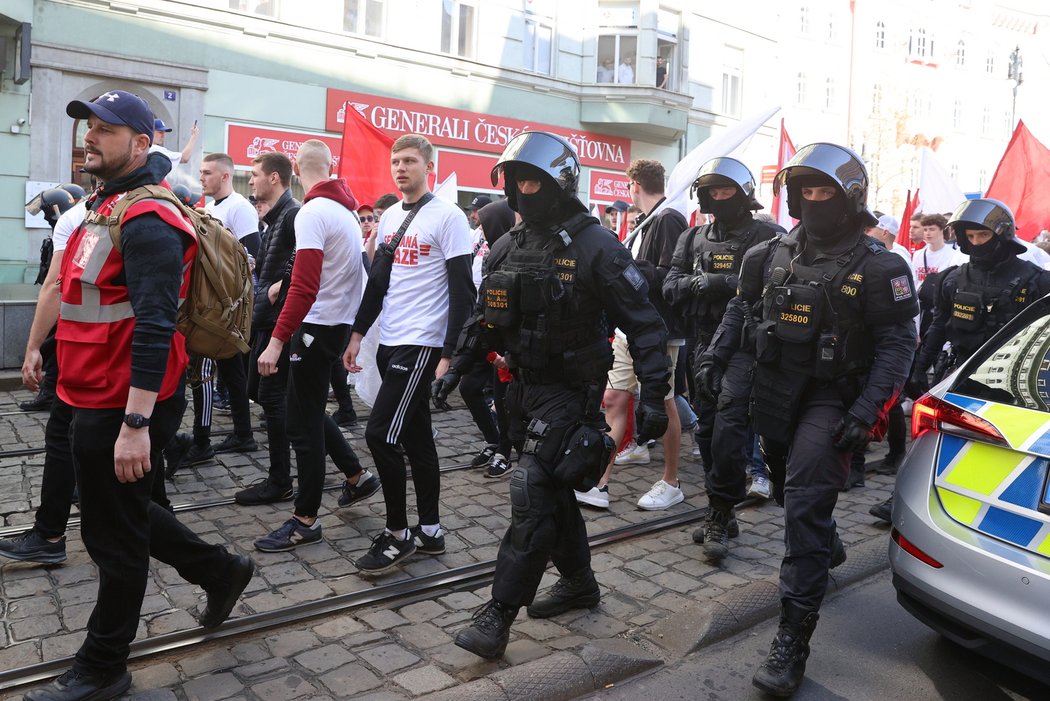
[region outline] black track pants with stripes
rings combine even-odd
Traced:
[[[430,386],[440,359],[441,349],[421,346],[389,346],[379,345],[376,356],[382,382],[368,421],[365,436],[383,485],[383,492],[387,515],[386,527],[393,532],[407,528],[407,482],[405,462],[396,446],[401,445],[411,466],[420,525],[435,525],[440,522],[438,504],[440,489],[439,465],[432,429],[429,404]]]

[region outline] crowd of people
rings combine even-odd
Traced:
[[[780,626],[753,683],[768,693],[789,697],[800,685],[830,570],[847,559],[832,515],[840,491],[863,484],[865,448],[888,434],[891,449],[879,469],[893,473],[906,453],[902,390],[917,398],[1023,307],[1050,291],[1050,273],[1026,259],[1036,254],[1015,236],[1012,213],[993,199],[966,201],[949,217],[927,213],[910,221],[914,255],[897,243],[898,220],[867,209],[868,179],[862,159],[845,147],[820,142],[801,148],[774,180],[798,225],[789,233],[760,212],[753,175],[741,161],[722,156],[702,163],[691,188],[703,223],[693,226],[665,200],[663,164],[640,158],[626,169],[632,203],[611,208],[630,223],[622,243],[577,198],[581,165],[570,143],[547,132],[524,132],[511,140],[491,172],[494,189],[502,178],[504,198],[475,197],[465,211],[428,191],[434,148],[424,136],[403,135],[391,147],[391,176],[398,192],[364,204],[332,172],[332,153],[322,141],[307,140],[294,157],[265,152],[253,160],[248,199],[232,189],[233,160],[222,152],[205,155],[199,177],[208,206],[255,261],[251,351],[227,359],[190,358],[174,325],[199,243],[184,211],[149,196],[122,210],[119,240],[109,232],[117,202],[144,185],[163,184],[177,156],[154,150],[158,126],[145,100],[118,89],[67,106],[68,116],[87,120],[85,171],[98,180],[91,194],[68,187],[45,192],[36,204],[54,228],[23,368],[23,381],[39,395],[26,410],[49,410],[41,501],[32,530],[0,542],[0,557],[51,564],[65,561],[65,528],[73,499],[79,499],[84,543],[99,572],[98,600],[71,671],[25,697],[34,701],[114,698],[131,685],[125,662],[137,625],[151,556],[171,565],[208,595],[199,622],[209,628],[224,622],[254,573],[254,560],[203,541],[174,517],[163,483],[220,452],[257,452],[250,401],[263,408],[268,474],[234,495],[241,506],[292,502],[288,519],[253,543],[260,553],[280,552],[322,541],[321,498],[328,457],[343,474],[340,508],[383,494],[386,524],[354,563],[363,574],[386,572],[414,554],[444,554],[439,461],[430,417],[458,386],[482,442],[472,464],[488,478],[508,478],[511,524],[500,545],[491,597],[454,643],[488,660],[502,657],[520,607],[537,619],[600,603],[581,506],[607,509],[618,467],[651,462],[647,444],[662,440],[663,464],[637,508],[667,510],[687,498],[678,474],[686,434],[703,471],[708,515],[692,537],[709,563],[722,564],[741,529],[734,508],[750,496],[781,504],[785,517]],[[365,467],[339,427],[357,424],[346,378],[371,362],[381,378],[363,434],[377,474]],[[219,379],[235,431],[216,446],[209,435]],[[194,367],[192,433],[177,434],[186,407],[186,368]],[[550,561],[560,577],[544,595],[536,591]],[[409,519],[406,461],[415,489],[417,523]],[[369,332],[379,340],[374,356],[362,350]],[[290,192],[293,175],[303,184],[303,203]],[[336,413],[325,412],[330,389],[340,401]],[[888,520],[890,501],[872,510]]]

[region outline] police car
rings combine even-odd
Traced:
[[[1050,382],[1050,295],[1034,303],[1003,328],[968,361],[914,404],[912,423],[914,443],[898,474],[892,517],[890,560],[899,603],[911,614],[952,641],[1011,666],[1050,684]]]

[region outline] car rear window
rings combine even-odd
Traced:
[[[1016,329],[1014,333],[994,340],[975,355],[974,362],[959,375],[951,390],[974,398],[1050,413],[1050,317],[1042,316]]]

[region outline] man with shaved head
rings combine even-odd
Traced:
[[[321,525],[317,517],[323,491],[327,454],[346,477],[338,504],[345,507],[374,495],[380,488],[380,480],[364,469],[332,417],[325,413],[331,366],[346,346],[361,298],[365,278],[362,257],[362,234],[355,213],[358,204],[343,179],[330,179],[333,155],[322,141],[311,139],[301,144],[293,166],[307,195],[295,221],[296,252],[287,297],[265,350],[258,357],[258,371],[263,377],[275,374],[287,346],[288,373],[286,429],[296,456],[299,487],[292,516],[280,527],[254,544],[262,552],[279,552],[321,540]]]

